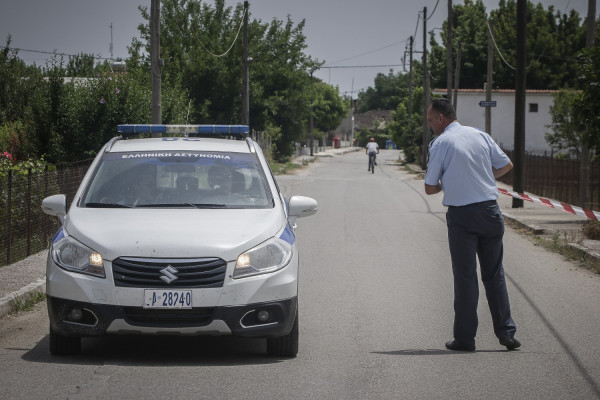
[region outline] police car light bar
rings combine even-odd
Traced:
[[[117,131],[125,137],[129,136],[133,136],[137,134],[149,133],[178,134],[185,136],[192,135],[219,135],[240,136],[248,135],[249,131],[249,127],[246,125],[175,125],[153,124],[126,124],[124,125],[118,125]]]

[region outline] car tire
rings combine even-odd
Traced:
[[[292,329],[289,334],[279,337],[267,339],[267,353],[269,356],[282,357],[296,357],[298,352],[299,335],[298,320],[298,314],[297,312]]]
[[[77,336],[69,336],[61,335],[57,333],[50,329],[49,338],[49,349],[51,354],[56,355],[75,355],[81,353],[81,338]]]

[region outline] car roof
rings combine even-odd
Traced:
[[[149,138],[139,139],[117,140],[107,152],[128,152],[151,151],[200,151],[250,153],[251,151],[249,145],[245,140],[219,139],[196,137],[165,137],[161,138]]]

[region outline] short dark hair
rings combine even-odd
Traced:
[[[447,120],[453,121],[457,119],[455,110],[453,106],[450,101],[446,98],[437,98],[432,101],[431,107],[434,112],[438,114],[442,114]]]

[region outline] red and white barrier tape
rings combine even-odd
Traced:
[[[564,203],[542,198],[507,190],[502,188],[498,188],[499,192],[512,197],[532,202],[536,202],[546,206],[559,209],[563,211],[587,217],[588,219],[595,220],[600,220],[600,213],[592,210],[584,209]]]

